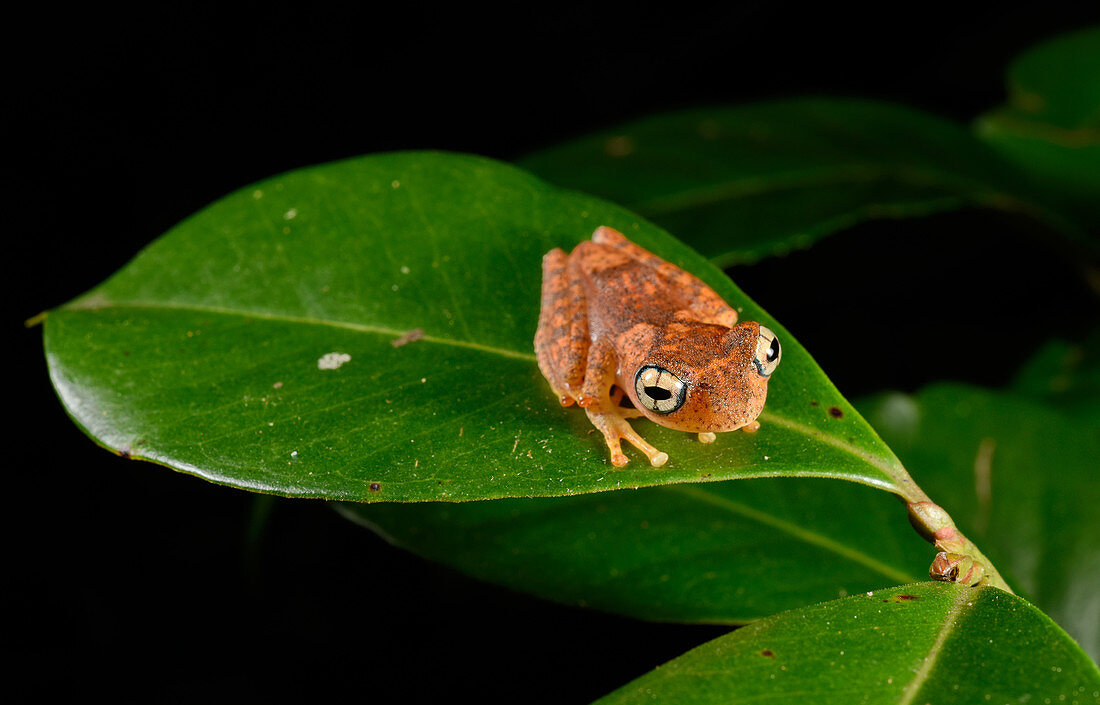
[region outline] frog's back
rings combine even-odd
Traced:
[[[691,303],[667,276],[652,266],[631,256],[629,252],[614,246],[591,241],[579,243],[570,256],[584,284],[590,322],[600,327],[619,331],[626,330],[638,323],[661,325],[671,320],[677,311],[690,307]]]

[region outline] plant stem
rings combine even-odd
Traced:
[[[906,502],[910,521],[919,533],[940,551],[930,569],[930,577],[937,580],[960,583],[972,586],[985,585],[1013,593],[1001,575],[975,544],[959,531],[949,514],[941,507],[930,500],[926,494],[910,479],[904,485],[909,491],[901,497]]]

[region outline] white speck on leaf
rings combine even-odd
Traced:
[[[334,352],[326,354],[319,359],[317,363],[318,369],[323,370],[332,370],[337,369],[351,360],[351,355],[343,353]]]
[[[298,213],[295,208],[290,208],[284,215],[284,219],[290,220],[296,217]]]

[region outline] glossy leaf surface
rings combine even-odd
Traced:
[[[792,336],[714,267],[656,227],[617,206],[546,184],[513,167],[479,158],[435,153],[402,153],[366,157],[290,172],[236,192],[179,224],[104,284],[45,318],[45,347],[52,379],[69,414],[99,443],[129,457],[153,461],[232,486],[293,496],[357,500],[464,500],[514,496],[563,495],[675,482],[781,475],[837,477],[893,490],[896,460]],[[761,432],[726,434],[713,445],[699,444],[693,436],[638,422],[640,432],[672,457],[663,469],[650,468],[635,452],[628,468],[614,469],[582,410],[560,408],[535,365],[532,342],[538,315],[542,254],[554,247],[571,248],[605,223],[703,279],[747,318],[764,322],[783,338],[784,362],[772,379]]]
[[[1091,661],[1054,623],[1024,600],[993,588],[970,589],[942,583],[923,583],[864,594],[776,615],[709,642],[662,666],[597,702],[606,705],[653,702],[692,705],[751,703],[796,703],[892,705],[963,703],[1076,703],[1080,705],[1100,703],[1100,675]]]
[[[968,204],[1034,212],[1035,207],[1016,198],[1005,163],[962,126],[924,113],[888,103],[824,98],[802,98],[727,108],[708,108],[645,118],[531,154],[518,163],[551,182],[609,198],[660,224],[723,267],[807,246],[822,236],[871,218],[917,216]]]
[[[1010,581],[1080,642],[1093,656],[1100,656],[1100,514],[1100,488],[1096,476],[1100,439],[1094,423],[1012,394],[992,392],[958,384],[943,384],[927,388],[914,397],[895,393],[861,405],[871,421],[904,460],[915,481],[954,517],[961,530],[981,545],[985,553]]]

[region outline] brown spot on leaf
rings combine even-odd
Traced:
[[[760,651],[760,655],[768,658],[772,658],[772,659],[776,658],[774,652],[768,649]]]
[[[916,600],[920,599],[918,595],[904,594],[899,594],[882,600],[882,602],[891,602],[898,603]]]
[[[391,341],[391,345],[396,348],[398,348],[426,337],[424,330],[418,328],[416,329],[411,329],[395,340]]]
[[[833,406],[828,409],[828,413],[834,418],[838,419],[843,417],[843,411],[837,407]]]
[[[810,406],[817,407],[819,404],[819,402],[815,400],[811,400],[810,404],[812,405]]]
[[[371,492],[379,492],[381,488],[380,483],[376,482],[372,482],[374,483],[370,483],[369,488]]]

